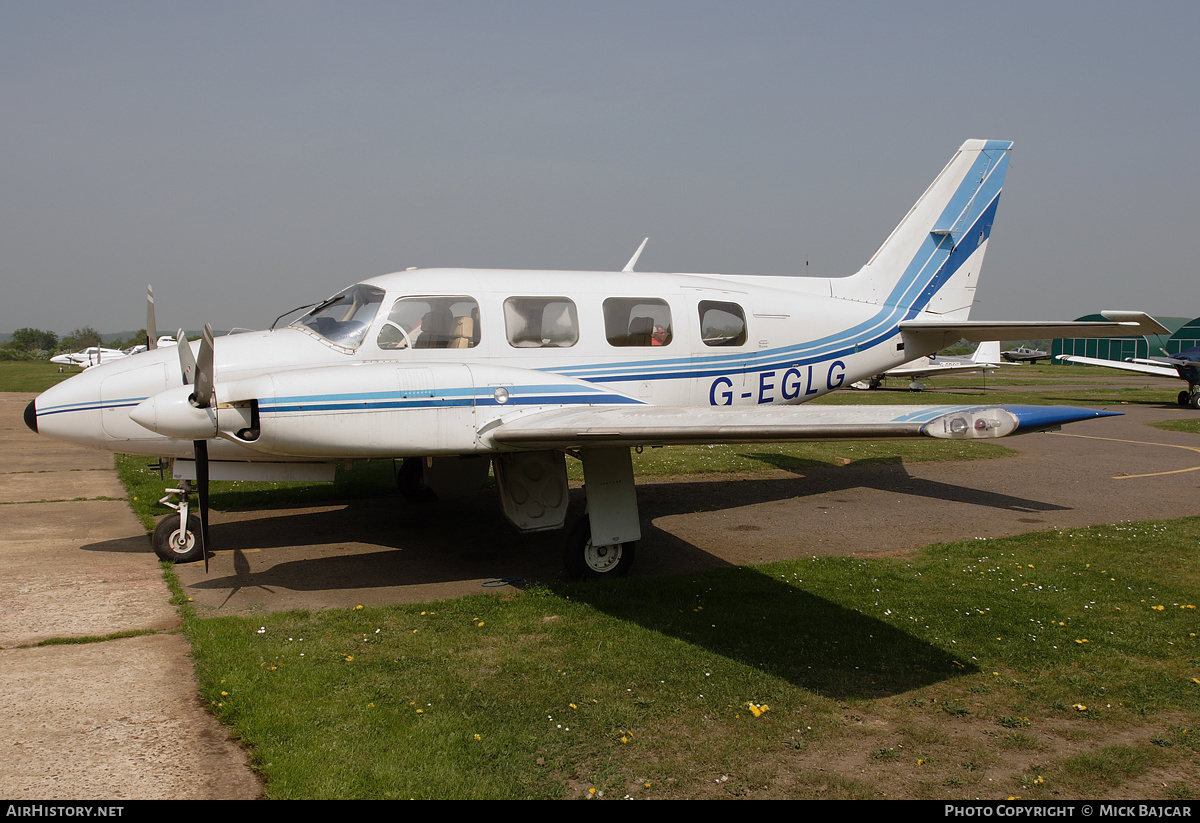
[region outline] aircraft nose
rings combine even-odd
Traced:
[[[25,409],[24,414],[24,422],[34,433],[38,433],[36,406],[36,400],[32,400]]]

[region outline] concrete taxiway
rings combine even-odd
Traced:
[[[25,800],[248,799],[260,796],[261,787],[242,750],[200,703],[186,639],[173,632],[179,622],[158,564],[142,528],[129,509],[110,454],[73,447],[36,436],[25,427],[20,414],[33,395],[0,393],[0,646],[0,798]],[[98,542],[107,546],[103,553],[87,549]],[[95,642],[37,644],[87,639]]]

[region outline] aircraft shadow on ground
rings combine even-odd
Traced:
[[[651,517],[723,509],[865,486],[1021,511],[1061,508],[1051,504],[911,478],[900,463],[808,471],[803,476],[722,483],[720,495],[714,493],[718,479],[653,484],[643,487],[645,527],[640,552],[643,574],[678,574],[703,570],[732,579],[705,578],[703,618],[693,609],[661,602],[658,586],[630,585],[570,586],[570,597],[620,619],[769,672],[796,685],[830,697],[875,697],[903,692],[972,671],[943,650],[879,620],[751,569],[734,566],[712,553],[653,525]],[[261,518],[213,523],[212,576],[189,582],[188,587],[236,593],[249,588],[307,591],[374,589],[476,579],[507,579],[518,588],[540,580],[562,586],[561,531],[521,535],[508,525],[493,494],[418,509],[394,497],[366,499],[312,509],[264,512]],[[105,552],[148,551],[148,542],[141,536],[85,545],[83,550]],[[262,564],[256,557],[260,551],[317,549],[322,553]],[[572,516],[582,514],[582,493],[573,491]],[[723,592],[737,592],[734,601]]]
[[[973,664],[965,664],[946,651],[885,622],[749,568],[730,566],[706,573],[687,602],[672,602],[654,585],[573,585],[567,590],[572,601],[587,603],[604,613],[771,674],[794,685],[833,699],[885,697],[979,671]]]
[[[251,518],[214,513],[211,529],[212,576],[189,585],[216,589],[238,586],[282,587],[298,591],[389,587],[488,578],[531,580],[562,580],[562,530],[521,535],[505,521],[495,494],[484,495],[417,508],[396,497],[379,497],[305,509],[269,510]],[[868,488],[1017,512],[1041,512],[1065,509],[1053,503],[912,477],[900,461],[834,468],[799,469],[784,459],[778,464],[798,473],[792,477],[729,481],[719,478],[644,484],[639,489],[643,526],[639,568],[659,575],[730,564],[703,546],[682,540],[652,524],[657,518],[723,510],[854,489]],[[139,536],[82,545],[84,551],[107,552],[149,551],[148,541]],[[570,519],[583,515],[583,499],[580,490],[573,490]],[[263,563],[245,554],[261,552],[274,554]],[[771,462],[776,456],[760,453],[757,458]],[[232,575],[226,558],[233,556]]]

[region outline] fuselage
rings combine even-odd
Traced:
[[[213,432],[173,424],[162,397],[186,396],[177,349],[164,347],[93,367],[44,393],[36,402],[36,425],[42,433],[93,447],[166,457],[190,455],[194,438],[219,436],[213,459],[321,459],[477,452],[495,449],[486,437],[488,423],[549,406],[630,403],[676,406],[743,406],[801,403],[929,352],[904,351],[896,325],[907,315],[903,307],[830,297],[829,280],[798,278],[751,278],[681,274],[435,269],[402,272],[369,279],[340,293],[343,297],[284,328],[219,337],[214,348],[217,409]],[[237,433],[250,430],[250,403],[258,425],[251,440]],[[129,417],[141,405],[140,423]]]

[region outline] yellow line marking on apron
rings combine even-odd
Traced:
[[[1141,445],[1150,445],[1182,449],[1200,453],[1200,448],[1175,444],[1156,443],[1145,441],[1138,441],[1085,435],[1069,434],[1058,432],[1060,436],[1117,442]],[[1137,475],[1117,475],[1112,479],[1125,479],[1142,478],[1184,473],[1200,470],[1200,465],[1189,468]]]

